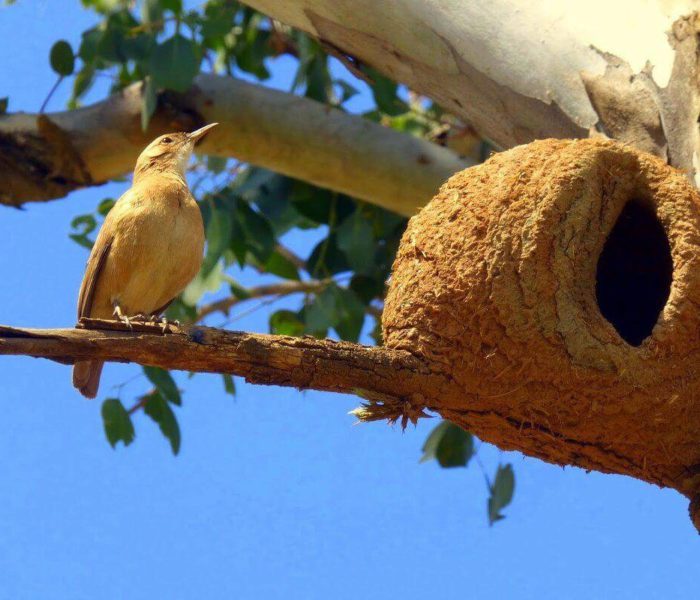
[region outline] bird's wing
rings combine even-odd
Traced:
[[[100,274],[107,259],[112,242],[113,236],[108,234],[102,235],[102,230],[96,240],[87,263],[86,269],[79,293],[78,306],[78,320],[82,317],[89,317],[91,310],[95,292],[99,280]]]
[[[99,280],[114,240],[114,236],[118,229],[117,225],[129,211],[133,204],[135,197],[132,187],[122,195],[107,215],[101,227],[88,260],[78,299],[78,319],[91,316],[92,305]]]

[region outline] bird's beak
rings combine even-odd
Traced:
[[[194,143],[192,144],[197,144],[201,139],[205,137],[210,130],[218,125],[218,123],[211,123],[192,132],[188,134],[189,139]]]

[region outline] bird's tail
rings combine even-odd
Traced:
[[[104,362],[100,361],[81,361],[75,363],[73,369],[73,385],[87,398],[94,398],[97,394],[99,386],[101,374]]]

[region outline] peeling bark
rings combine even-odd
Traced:
[[[207,122],[221,123],[196,150],[200,153],[229,156],[365,200],[406,215],[412,214],[429,200],[447,176],[471,164],[446,148],[387,128],[308,99],[254,85],[227,77],[200,75],[188,94],[163,93],[159,98],[158,108],[146,132],[141,131],[141,84],[136,84],[100,103],[76,110],[46,115],[16,114],[0,116],[0,204],[19,206],[25,202],[46,200],[63,196],[78,188],[102,183],[131,171],[139,152],[156,136],[172,130],[191,130]]]
[[[494,0],[487,5],[475,0],[398,0],[381,4],[370,0],[243,0],[247,4],[304,31],[439,102],[451,112],[473,124],[479,133],[504,149],[541,138],[578,138],[601,133],[661,157],[693,177],[699,149],[697,119],[700,106],[698,58],[698,0],[639,2],[635,0],[572,2],[545,0],[534,3],[521,0]]]

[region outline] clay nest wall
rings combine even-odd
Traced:
[[[552,462],[628,474],[693,495],[698,488],[700,467],[700,408],[698,397],[700,270],[700,200],[685,175],[656,158],[606,140],[544,140],[495,155],[484,164],[454,175],[408,226],[397,257],[384,310],[383,329],[386,346],[411,352],[454,383],[452,391],[433,401],[441,414],[505,449],[516,449]]]

